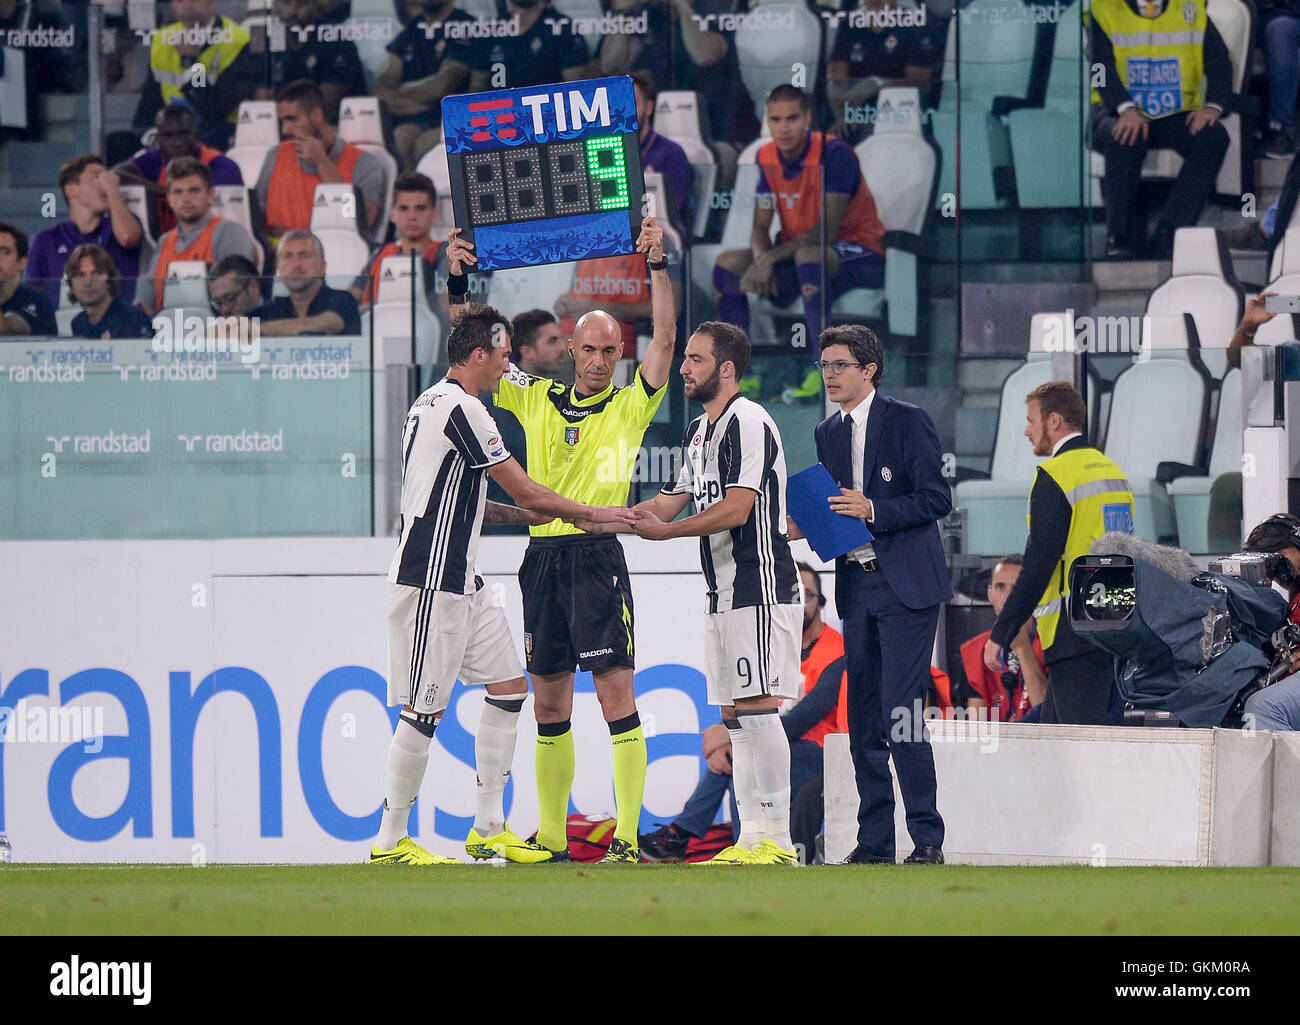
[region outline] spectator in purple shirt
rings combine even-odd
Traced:
[[[142,184],[155,198],[156,221],[152,237],[159,238],[177,225],[167,198],[166,166],[174,159],[187,156],[198,159],[208,166],[215,186],[244,185],[239,165],[218,150],[201,143],[198,118],[191,108],[174,103],[161,109],[155,117],[156,145],[139,150],[131,158],[113,169],[130,183]]]
[[[26,280],[45,294],[52,304],[58,305],[61,278],[68,257],[78,245],[95,243],[108,252],[124,281],[133,288],[138,269],[143,232],[139,220],[127,209],[119,188],[120,180],[117,174],[106,169],[104,161],[98,155],[86,154],[69,161],[61,168],[58,181],[69,208],[70,219],[40,232],[33,239],[26,270]]]
[[[639,141],[643,171],[652,171],[663,175],[674,208],[662,215],[675,224],[685,241],[690,241],[694,214],[694,173],[681,146],[655,132],[652,124],[658,92],[652,75],[646,71],[632,72],[639,129]]]

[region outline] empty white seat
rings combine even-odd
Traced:
[[[1213,228],[1181,228],[1175,234],[1171,275],[1150,294],[1146,308],[1147,314],[1162,315],[1192,314],[1200,347],[1200,358],[1213,378],[1221,378],[1227,369],[1226,350],[1243,311],[1244,297],[1242,288],[1231,275],[1232,265],[1226,247]]]
[[[1211,486],[1217,478],[1226,473],[1240,471],[1243,451],[1243,431],[1241,373],[1233,368],[1224,376],[1219,392],[1219,402],[1207,476],[1181,476],[1167,484],[1167,490],[1173,501],[1180,547],[1194,553],[1209,552],[1208,525]]]
[[[381,226],[381,232],[388,223],[392,202],[392,188],[398,173],[397,161],[384,144],[380,105],[380,101],[374,97],[347,97],[341,101],[338,133],[343,140],[376,157],[382,165],[384,173]]]
[[[657,219],[664,232],[665,245],[680,252],[684,248],[682,236],[675,225],[677,218],[677,209],[675,203],[669,200],[669,191],[661,174],[657,172],[644,172],[644,191],[651,199],[651,204],[648,208]]]
[[[922,134],[920,92],[915,88],[882,89],[877,99],[877,121],[874,133],[856,148],[858,159],[881,220],[888,232],[901,232],[919,241],[931,210],[937,185],[938,153]],[[838,317],[877,317],[882,300],[887,302],[890,333],[915,337],[918,331],[917,254],[899,246],[887,245],[884,289],[853,289],[839,298],[832,309]]]
[[[144,185],[123,185],[118,186],[124,204],[130,212],[134,214],[140,222],[144,236],[150,247],[156,248],[157,243],[151,231],[148,205],[150,201]]]
[[[999,405],[997,429],[993,445],[989,479],[960,481],[954,488],[953,505],[966,511],[964,550],[969,553],[992,556],[1023,551],[1028,534],[1027,518],[1028,498],[1041,457],[1035,456],[1025,434],[1025,396],[1037,387],[1053,379],[1051,355],[1058,342],[1073,348],[1075,333],[1072,317],[1067,313],[1037,313],[1031,320],[1030,347],[1026,363],[1011,373],[1003,383]]]
[[[1143,346],[1137,361],[1119,374],[1113,388],[1104,451],[1124,472],[1134,492],[1136,533],[1143,538],[1157,541],[1177,534],[1172,501],[1164,485],[1156,479],[1158,464],[1166,460],[1195,466],[1198,460],[1208,405],[1208,381],[1187,357],[1192,340],[1183,317],[1152,315],[1143,317]]]
[[[414,310],[414,360],[419,367],[446,363],[446,352],[439,321],[426,304],[419,302],[413,305],[404,302],[375,305],[370,312],[370,323],[375,339],[412,339],[412,310]]]
[[[438,196],[438,222],[449,228],[455,224],[454,210],[451,195],[450,177],[445,144],[440,142],[429,150],[418,162],[417,171],[429,177],[433,183]]]
[[[203,261],[173,261],[167,267],[168,272],[164,283],[163,308],[190,307],[209,309],[209,297],[207,280],[208,264]]]
[[[324,248],[328,276],[333,280],[360,274],[369,263],[370,247],[358,230],[357,214],[365,208],[350,183],[335,183],[316,185],[310,230],[321,242]]]
[[[687,136],[678,138],[659,131],[659,134],[680,145],[693,172],[694,223],[681,226],[695,236],[703,235],[706,230],[712,196],[717,176],[717,159],[712,149],[699,138]],[[673,197],[678,203],[684,197]]]
[[[246,186],[213,186],[214,199],[211,210],[215,215],[239,224],[247,234],[260,258],[259,270],[265,271],[270,265],[266,248],[254,233],[251,205],[251,192]]]
[[[656,103],[654,125],[657,132],[682,144],[682,140],[690,138],[704,142],[698,93],[688,90],[664,90],[659,92]]]
[[[557,298],[570,292],[573,286],[577,262],[565,262],[494,272],[489,282],[487,296],[483,301],[495,307],[510,319],[529,309],[551,310]]]
[[[81,306],[70,306],[57,309],[55,313],[58,336],[70,336],[72,332],[72,321],[83,311]]]
[[[237,116],[234,143],[235,147],[254,147],[258,146],[266,148],[277,146],[281,140],[275,101],[256,101],[250,100],[241,102]]]

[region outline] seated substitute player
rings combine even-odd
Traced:
[[[707,596],[705,661],[709,702],[719,705],[732,742],[734,787],[742,827],[738,841],[704,864],[799,864],[790,835],[790,746],[778,712],[779,699],[796,699],[801,691],[802,588],[785,533],[786,464],[779,430],[762,406],[740,395],[738,383],[750,363],[750,342],[735,326],[713,321],[700,324],[689,340],[681,370],[687,399],[702,402],[705,412],[690,424],[684,436],[681,464],[656,499],[637,505],[636,534],[651,540],[698,535]],[[673,522],[693,496],[697,513]]]
[[[509,366],[509,322],[491,307],[475,307],[461,317],[448,338],[449,374],[415,401],[406,419],[403,435],[403,483],[399,543],[389,571],[389,703],[404,706],[388,753],[383,816],[369,862],[424,865],[456,862],[415,844],[407,833],[408,816],[424,777],[431,739],[458,678],[470,685],[486,685],[487,696],[476,736],[478,795],[475,823],[465,845],[470,856],[528,863],[553,860],[551,852],[510,832],[504,818],[503,793],[513,760],[517,718],[528,690],[502,609],[493,604],[475,567],[478,542],[486,511],[486,476],[490,474],[522,507],[545,515],[529,518],[520,509],[496,508],[494,516],[518,515],[516,522],[540,522],[552,516],[592,524],[629,522],[634,515],[625,508],[595,509],[562,497],[530,479],[506,449],[491,417],[475,396],[493,390]]]
[[[778,306],[785,306],[801,295],[810,338],[820,339],[823,302],[828,312],[835,299],[854,288],[880,288],[884,280],[884,227],[854,151],[846,143],[811,130],[813,114],[811,97],[793,85],[783,84],[772,90],[766,101],[766,118],[773,137],[757,153],[760,172],[749,248],[722,252],[712,273],[720,318],[748,330],[750,313],[746,294],[770,297]],[[774,212],[780,223],[779,243],[771,242],[771,228]],[[825,211],[822,207],[823,176],[825,181]]]
[[[150,317],[137,307],[131,305],[119,296],[120,278],[116,265],[104,248],[86,242],[72,251],[63,269],[73,298],[85,308],[71,321],[71,336],[92,339],[153,337],[154,332]]]
[[[615,536],[590,536],[577,527],[557,521],[530,528],[531,539],[520,568],[526,655],[538,725],[537,773],[540,819],[536,840],[562,860],[568,859],[566,821],[575,767],[571,720],[574,667],[591,672],[613,747],[613,774],[618,823],[605,861],[638,863],[637,837],[648,757],[633,690],[635,657],[633,600],[622,546]],[[568,349],[575,362],[574,386],[510,370],[495,393],[496,406],[514,412],[526,433],[529,473],[551,488],[600,505],[626,504],[633,467],[645,432],[666,391],[676,333],[676,318],[661,229],[653,217],[643,219],[637,249],[648,256],[652,274],[653,338],[630,386],[614,387],[611,376],[622,352],[621,329],[613,316],[596,310],[578,320]],[[449,293],[454,319],[469,293],[464,267],[477,262],[471,248],[453,228],[448,241]]]

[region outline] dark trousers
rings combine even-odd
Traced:
[[[1041,722],[1045,724],[1065,724],[1104,725],[1112,721],[1110,706],[1114,681],[1113,660],[1107,652],[1095,650],[1074,656],[1048,662],[1048,687],[1042,707]]]
[[[1188,112],[1184,111],[1148,122],[1147,139],[1139,137],[1132,145],[1122,145],[1110,134],[1118,117],[1100,108],[1093,108],[1092,147],[1104,155],[1106,164],[1103,186],[1108,233],[1118,245],[1128,248],[1140,247],[1145,240],[1145,215],[1136,206],[1142,164],[1149,148],[1174,148],[1183,158],[1183,164],[1160,217],[1160,223],[1171,228],[1194,225],[1212,189],[1229,142],[1227,131],[1219,123],[1191,135],[1186,124]]]
[[[931,678],[930,668],[940,606],[917,610],[908,609],[896,597],[881,571],[868,573],[852,562],[840,572],[848,574],[843,616],[848,680],[848,710],[850,745],[860,799],[858,843],[877,855],[895,854],[894,794],[889,762],[892,754],[907,815],[908,832],[916,846],[942,846],[945,827],[936,807],[936,781],[933,756],[921,712]]]

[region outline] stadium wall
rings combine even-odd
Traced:
[[[344,539],[0,543],[6,585],[0,591],[0,708],[8,710],[0,744],[0,830],[10,834],[16,860],[136,862],[343,862],[363,859],[378,825],[386,751],[397,711],[385,709],[387,571],[391,539]],[[703,586],[695,541],[653,544],[630,538],[625,541],[636,601],[637,687],[650,758],[642,827],[676,814],[703,770],[698,732],[718,718],[705,701],[703,666]],[[460,687],[440,727],[411,832],[441,854],[461,854],[474,809],[473,734],[481,707],[481,689]],[[601,817],[614,812],[610,745],[589,674],[579,675],[574,715],[577,767],[572,810]],[[479,563],[520,644],[522,611],[515,572],[526,541],[506,537],[484,539]],[[521,717],[515,771],[506,799],[512,827],[525,835],[537,826],[531,705]]]

